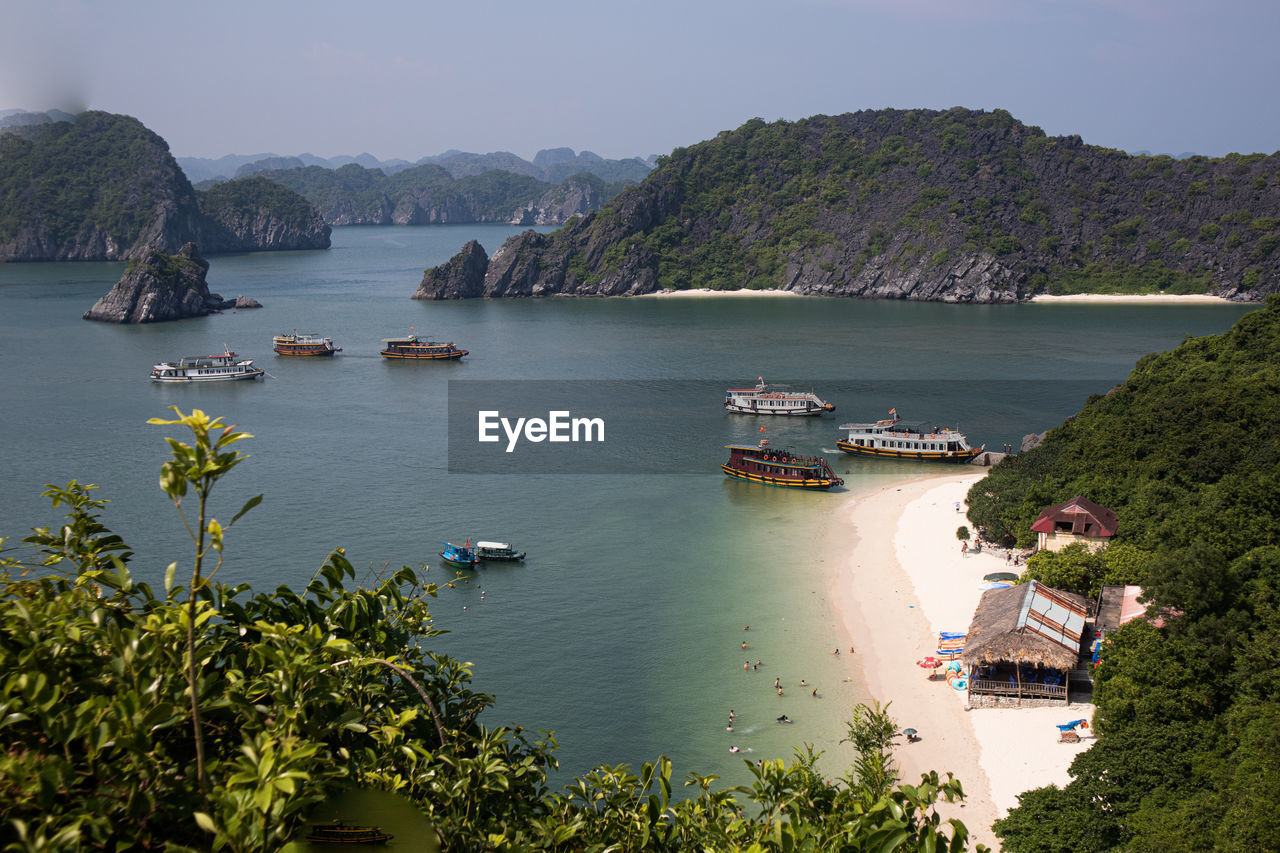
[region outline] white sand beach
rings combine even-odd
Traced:
[[[966,710],[966,693],[953,690],[943,681],[931,681],[915,661],[934,653],[939,631],[966,631],[982,591],[978,588],[983,574],[1006,569],[1004,551],[962,554],[956,528],[967,523],[962,505],[969,487],[985,475],[986,469],[966,466],[961,470],[885,487],[872,494],[853,498],[841,511],[854,530],[856,541],[835,577],[833,597],[860,661],[871,695],[882,704],[893,703],[890,712],[902,726],[916,728],[923,739],[896,751],[904,782],[915,783],[923,771],[951,772],[963,782],[968,799],[963,806],[939,808],[943,816],[962,819],[976,840],[999,849],[989,826],[1017,803],[1017,794],[1032,788],[1069,782],[1067,768],[1076,754],[1093,743],[1087,736],[1077,745],[1059,744],[1056,724],[1092,716],[1092,706]]]
[[[1104,303],[1127,304],[1223,304],[1231,301],[1220,297],[1201,294],[1177,295],[1155,294],[1089,294],[1055,295],[1042,294],[1032,297],[1031,302],[1044,304],[1059,303]]]

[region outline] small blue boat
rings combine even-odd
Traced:
[[[439,554],[446,564],[470,568],[474,568],[479,564],[480,558],[471,546],[469,541],[463,546],[459,546],[446,542],[445,549]]]

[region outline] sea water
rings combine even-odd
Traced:
[[[831,776],[845,770],[844,722],[861,699],[856,656],[848,654],[828,594],[834,561],[851,545],[834,509],[859,492],[922,474],[916,463],[846,458],[834,449],[840,423],[898,414],[960,428],[972,442],[995,450],[1053,426],[1125,377],[1140,356],[1176,346],[1187,336],[1222,332],[1253,306],[1048,304],[980,306],[826,298],[764,297],[412,301],[424,268],[442,263],[473,237],[492,253],[517,228],[480,225],[412,228],[339,228],[331,250],[212,257],[209,286],[224,296],[251,295],[264,307],[172,323],[125,327],[87,322],[80,317],[121,276],[122,264],[0,264],[0,433],[6,453],[0,496],[0,534],[12,539],[60,520],[39,495],[44,483],[93,482],[110,502],[102,519],[135,549],[134,575],[156,584],[170,562],[190,564],[191,544],[156,481],[173,428],[146,425],[146,419],[199,408],[255,435],[237,446],[252,456],[213,492],[213,514],[228,519],[252,494],[266,497],[229,532],[223,582],[305,586],[332,548],[343,547],[366,580],[403,565],[429,566],[428,579],[450,580],[437,555],[445,540],[498,539],[529,552],[524,564],[492,564],[442,592],[431,608],[444,634],[432,647],[475,664],[475,686],[498,697],[485,722],[556,731],[563,774],[579,774],[600,763],[637,765],[665,753],[684,772],[718,773],[728,785],[747,781],[743,760],[789,756],[803,742],[825,751]],[[449,381],[554,382],[583,409],[629,422],[615,473],[450,473]],[[727,443],[757,440],[761,424],[773,444],[828,458],[847,486],[829,493],[803,493],[731,480],[719,472]],[[724,414],[723,388],[753,385],[758,376],[812,390],[836,405],[835,416],[789,420]],[[221,352],[227,345],[270,373],[266,381],[184,385],[151,383],[147,373],[156,361]],[[380,340],[411,330],[470,350],[459,362],[391,363],[379,357]],[[344,351],[332,359],[285,359],[271,354],[272,335],[296,329],[331,336]],[[671,463],[641,474],[632,460],[653,454]],[[674,388],[682,389],[681,406],[661,405]],[[626,412],[610,387],[625,389]],[[633,431],[648,416],[652,434]],[[651,415],[636,407],[651,396]]]

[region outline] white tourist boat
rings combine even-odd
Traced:
[[[228,349],[220,355],[182,357],[178,362],[166,362],[155,364],[149,377],[154,381],[161,382],[223,381],[257,379],[265,375],[265,370],[254,366],[252,359],[243,359],[236,353]]]
[[[927,423],[910,424],[900,420],[895,409],[890,409],[890,418],[871,423],[853,423],[841,425],[840,429],[846,431],[846,437],[836,442],[839,449],[851,455],[924,461],[968,462],[982,452],[986,446],[976,448],[970,447],[964,435],[954,429],[927,425]]]
[[[750,414],[795,416],[812,416],[834,411],[835,406],[822,400],[812,392],[796,392],[766,385],[762,377],[758,377],[758,383],[754,388],[736,389],[727,389],[724,404],[726,411]]]

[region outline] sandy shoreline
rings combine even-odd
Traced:
[[[855,542],[837,568],[831,595],[857,654],[870,694],[882,704],[893,703],[890,712],[902,726],[918,728],[923,740],[896,750],[904,782],[914,784],[926,769],[952,773],[963,782],[968,799],[964,806],[940,807],[941,816],[963,819],[976,841],[999,848],[989,826],[1016,804],[1019,792],[1049,784],[1066,784],[1069,761],[1092,741],[1086,737],[1079,746],[1057,744],[1056,723],[1091,715],[1092,706],[1074,705],[1069,708],[983,709],[965,712],[965,692],[952,690],[944,681],[930,681],[914,661],[934,653],[938,631],[966,631],[981,592],[977,587],[983,574],[1006,569],[1004,552],[962,555],[955,529],[968,521],[954,507],[987,470],[970,467],[887,487],[853,499],[838,510],[841,524],[853,526]]]

